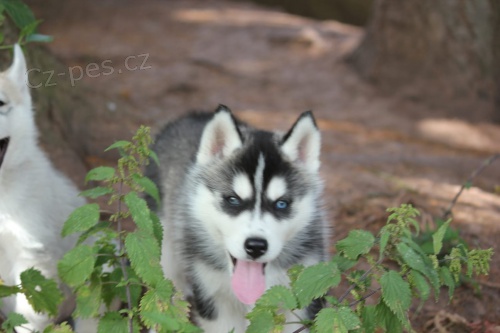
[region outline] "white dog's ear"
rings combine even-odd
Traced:
[[[201,138],[199,149],[197,155],[197,163],[204,164],[211,162],[215,158],[227,157],[235,150],[242,146],[242,138],[234,118],[229,108],[222,105],[220,105],[216,111],[211,121],[206,125]]]
[[[14,50],[13,63],[7,71],[7,76],[16,84],[22,89],[27,89],[27,67],[25,58],[21,47],[17,44],[14,45]]]
[[[304,166],[311,172],[317,172],[320,165],[319,154],[320,156],[321,138],[320,133],[315,121],[312,112],[308,111],[301,114],[301,115],[289,131],[283,138],[281,149],[285,156],[287,156],[292,163],[297,163]]]

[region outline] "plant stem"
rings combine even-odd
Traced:
[[[383,259],[384,259],[383,256],[381,256],[374,266],[370,267],[360,278],[359,280],[360,282],[366,279],[373,269],[373,268],[382,263]],[[356,286],[356,284],[354,283],[352,284],[351,284],[349,288],[342,294],[338,300],[339,303],[341,303],[349,294]]]
[[[130,288],[128,280],[128,274],[126,268],[126,259],[121,255],[124,247],[122,236],[122,226],[121,209],[123,189],[123,180],[121,180],[119,186],[119,190],[118,209],[117,207],[118,213],[117,223],[118,239],[118,248],[120,255],[120,265],[122,272],[124,278],[126,282],[125,287],[127,302],[127,307],[129,311],[128,315],[129,317],[129,333],[133,333],[133,319],[131,315],[132,311],[132,304],[131,297]]]
[[[455,196],[448,207],[445,211],[443,215],[443,220],[446,220],[449,216],[450,215],[453,208],[463,191],[486,167],[490,165],[498,158],[500,158],[500,154],[496,154],[491,156],[487,159],[483,161],[479,167],[475,170],[472,173],[467,180],[463,184],[459,191]]]

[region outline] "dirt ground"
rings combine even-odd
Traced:
[[[362,29],[330,21],[316,21],[241,2],[176,0],[172,1],[151,0],[146,2],[127,0],[84,1],[68,0],[63,2],[31,2],[37,16],[44,20],[40,31],[54,36],[55,40],[46,46],[68,67],[64,73],[54,73],[73,89],[85,89],[92,118],[74,125],[79,129],[68,140],[79,143],[73,147],[76,155],[54,149],[41,138],[58,166],[81,185],[85,170],[98,165],[112,163],[114,156],[103,153],[103,149],[116,140],[129,138],[139,124],[150,125],[155,133],[167,121],[189,110],[212,110],[220,103],[227,105],[241,118],[262,128],[286,130],[303,110],[313,110],[321,129],[323,138],[322,169],[326,187],[326,205],[335,228],[333,242],[346,236],[350,229],[361,228],[376,231],[386,222],[386,208],[409,202],[421,210],[423,226],[442,214],[462,184],[485,159],[500,151],[500,127],[489,123],[486,113],[472,109],[466,120],[456,118],[446,110],[432,109],[398,96],[381,96],[376,89],[361,81],[343,60],[362,38]],[[468,332],[472,329],[459,329],[457,325],[439,331],[440,324],[466,322],[476,324],[474,332],[500,332],[500,256],[494,255],[490,275],[480,279],[478,292],[468,283],[459,289],[450,303],[443,297],[437,304],[429,300],[421,311],[411,314],[417,330],[428,332]],[[478,247],[499,249],[500,229],[500,159],[475,178],[472,187],[463,193],[453,210],[454,226],[467,241]]]

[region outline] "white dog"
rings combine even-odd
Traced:
[[[76,208],[84,204],[84,199],[78,197],[78,190],[66,177],[54,168],[44,153],[39,147],[30,94],[27,84],[27,73],[25,60],[21,48],[16,44],[14,51],[14,62],[7,71],[0,73],[0,277],[5,285],[15,285],[20,283],[20,273],[29,268],[33,267],[41,271],[48,278],[57,278],[57,262],[75,243],[75,237],[61,238],[61,229],[69,214]],[[0,300],[2,313],[19,312],[30,322],[16,329],[18,333],[44,329],[52,320],[45,315],[34,311],[23,294],[17,295]],[[66,304],[60,307],[69,313],[74,307]],[[61,312],[60,317],[69,314]]]

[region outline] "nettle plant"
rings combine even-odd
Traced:
[[[387,223],[376,236],[366,230],[352,230],[346,238],[336,243],[337,254],[329,261],[308,267],[294,266],[289,270],[290,286],[273,286],[261,297],[247,317],[250,323],[247,333],[280,332],[286,324],[283,310],[294,310],[307,306],[313,299],[322,298],[325,306],[312,322],[296,317],[304,326],[295,332],[307,330],[311,332],[375,332],[378,328],[390,332],[413,331],[408,314],[414,300],[427,301],[433,293],[436,300],[442,287],[448,287],[450,299],[461,277],[488,273],[493,250],[470,250],[461,242],[445,253],[442,246],[451,220],[445,221],[432,235],[432,251],[425,251],[416,240],[419,233],[418,211],[409,204],[390,209]],[[140,332],[143,327],[152,328],[159,332],[201,332],[189,320],[189,306],[170,281],[165,279],[160,263],[160,257],[163,229],[157,216],[149,210],[145,200],[141,197],[143,192],[159,202],[159,193],[154,183],[140,172],[149,160],[158,161],[157,157],[149,148],[151,141],[149,128],[141,126],[131,141],[117,141],[106,150],[119,149],[121,156],[116,167],[98,167],[87,173],[86,180],[100,182],[100,186],[84,191],[82,195],[92,200],[108,195],[108,207],[101,209],[97,203],[90,203],[79,208],[70,215],[61,233],[65,236],[76,233],[81,234],[77,245],[62,258],[58,265],[60,279],[72,288],[76,296],[75,317],[98,319],[98,333]],[[54,281],[45,279],[38,271],[32,269],[23,273],[20,286],[0,286],[0,298],[19,292],[23,293],[36,310],[55,315],[62,295]],[[13,332],[15,327],[26,322],[21,315],[12,313],[4,321],[0,329],[6,332]],[[47,327],[43,333],[62,333],[71,332],[69,325],[65,323]],[[331,290],[339,285],[343,279],[350,285],[338,297],[332,296]],[[101,221],[101,212],[109,210],[110,205],[116,208],[107,221]],[[133,228],[124,229],[124,220],[131,219],[135,224]],[[110,305],[121,300],[122,306],[116,310]],[[358,269],[359,265],[369,269],[365,270]]]

